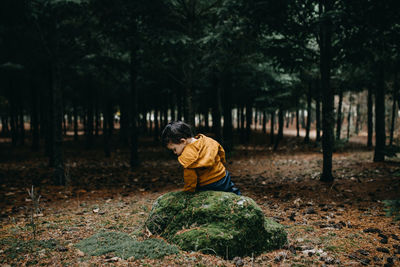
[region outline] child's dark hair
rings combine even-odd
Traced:
[[[172,142],[171,143],[179,144],[181,139],[184,138],[184,139],[194,137],[194,134],[190,125],[185,123],[181,121],[175,121],[167,124],[163,130],[161,136],[162,143],[165,147],[168,143]]]

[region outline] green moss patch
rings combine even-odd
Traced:
[[[59,245],[59,241],[54,239],[44,240],[30,240],[26,241],[15,238],[5,238],[0,240],[0,247],[4,249],[4,254],[7,255],[7,258],[12,259],[23,258],[24,255],[28,253],[35,253],[41,250],[45,249],[49,250],[53,250]]]
[[[245,256],[279,248],[283,246],[287,240],[287,234],[283,226],[265,217],[258,205],[250,198],[224,192],[206,191],[197,193],[175,192],[167,193],[156,200],[145,225],[153,234],[157,234],[176,244],[182,249],[188,251],[201,251],[206,253],[215,254],[229,258],[237,256]]]
[[[132,256],[137,259],[147,258],[156,259],[162,258],[167,255],[173,254],[177,254],[179,251],[176,246],[168,244],[163,239],[149,239],[142,241],[138,241],[129,236],[128,234],[120,232],[103,232],[103,231],[83,240],[74,246],[89,255],[94,256],[109,254],[125,259],[132,257]]]

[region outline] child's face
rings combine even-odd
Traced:
[[[171,150],[175,155],[180,156],[186,145],[187,144],[186,139],[184,139],[182,138],[180,143],[176,144],[177,143],[171,143],[173,142],[168,143],[167,148]]]

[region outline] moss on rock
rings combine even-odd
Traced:
[[[106,232],[102,231],[88,238],[83,240],[74,246],[87,254],[93,256],[98,256],[111,253],[114,255],[124,259],[127,259],[133,256],[137,259],[145,258],[150,258],[154,259],[158,258],[162,258],[167,255],[173,254],[177,254],[179,251],[177,247],[169,244],[161,239],[149,239],[142,241],[137,241],[125,233],[119,232]]]
[[[201,251],[207,253],[211,253],[230,258],[237,256],[244,256],[280,248],[287,240],[287,235],[283,226],[265,217],[259,206],[250,198],[231,193],[212,191],[206,191],[197,193],[177,192],[170,192],[158,198],[155,202],[146,223],[147,228],[153,233],[160,235],[169,241],[176,244],[182,249],[188,251]]]

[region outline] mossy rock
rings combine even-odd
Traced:
[[[159,235],[176,244],[182,249],[188,251],[200,251],[206,253],[219,255],[228,258],[257,254],[282,247],[287,242],[287,234],[283,226],[270,219],[266,218],[258,205],[250,198],[236,195],[232,193],[212,191],[194,193],[180,192],[170,192],[158,198],[153,205],[151,212],[146,222],[146,226],[151,233]]]
[[[168,244],[163,239],[147,239],[143,241],[138,241],[129,236],[128,234],[120,232],[108,232],[102,231],[88,238],[83,240],[74,246],[89,255],[94,256],[98,256],[108,254],[112,254],[121,258],[126,259],[133,257],[137,259],[148,258],[155,259],[162,258],[167,255],[174,254],[178,254],[179,250],[176,246]]]

